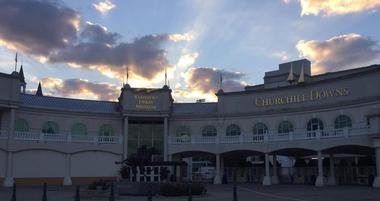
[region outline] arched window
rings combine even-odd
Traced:
[[[203,127],[202,132],[202,136],[216,136],[217,134],[217,130],[214,126],[210,125],[206,125],[208,126]]]
[[[324,128],[323,123],[320,119],[316,118],[312,118],[307,124],[307,131],[323,130]]]
[[[104,124],[100,127],[99,132],[99,136],[114,136],[114,131],[111,125],[107,124]]]
[[[42,133],[52,134],[56,134],[59,133],[59,128],[57,123],[50,121],[49,121],[45,123],[42,128]]]
[[[29,131],[29,127],[27,121],[23,119],[17,119],[15,122],[15,126],[14,124],[15,128],[14,127],[15,131],[22,132],[27,132]]]
[[[283,121],[279,124],[278,129],[278,133],[281,134],[286,134],[294,131],[294,129],[292,123],[288,121]]]
[[[71,129],[71,134],[74,135],[87,135],[87,128],[84,124],[80,123],[77,123],[73,125]]]
[[[256,135],[260,135],[264,134],[268,132],[268,129],[266,125],[262,123],[257,123],[253,128],[253,134]]]
[[[226,136],[237,136],[241,134],[241,130],[239,126],[235,124],[232,124],[228,126],[226,130]]]
[[[187,126],[183,125],[179,127],[178,126],[176,133],[177,137],[181,137],[185,136],[190,137],[191,135],[191,134],[190,130]]]
[[[352,127],[352,123],[351,118],[346,115],[339,115],[335,120],[335,129],[339,129],[349,127],[349,128]]]

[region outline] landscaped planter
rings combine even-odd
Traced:
[[[159,191],[159,184],[157,183],[151,183],[139,182],[121,181],[122,182],[118,182],[116,186],[116,191],[121,195],[148,195],[149,191],[149,187],[150,188],[152,189],[151,194],[154,195],[158,193]]]
[[[80,191],[80,196],[81,198],[90,199],[100,199],[105,200],[106,197],[108,199],[110,196],[110,189],[104,190],[100,189],[92,190],[84,189]],[[114,195],[116,199],[119,198],[119,194],[116,192],[115,191]]]

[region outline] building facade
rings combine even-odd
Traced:
[[[54,184],[70,185],[74,183],[87,183],[96,179],[114,179],[118,177],[119,166],[115,162],[126,158],[138,148],[143,145],[157,148],[164,160],[186,160],[189,165],[184,175],[190,179],[208,179],[217,184],[234,179],[244,182],[257,182],[268,185],[284,182],[301,183],[313,183],[317,186],[353,183],[357,184],[364,183],[380,188],[380,66],[376,65],[312,76],[310,62],[304,59],[279,65],[279,70],[264,73],[264,84],[245,87],[244,91],[224,92],[221,88],[216,94],[219,101],[211,103],[175,103],[171,95],[171,89],[167,86],[155,89],[123,87],[118,101],[96,101],[43,96],[41,91],[35,95],[25,94],[25,84],[23,71],[8,74],[0,73],[0,182],[5,186],[11,186],[14,182],[22,184],[34,184],[42,181]]]

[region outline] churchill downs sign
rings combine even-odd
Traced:
[[[300,103],[310,101],[322,100],[323,99],[342,96],[346,96],[350,93],[348,89],[346,88],[338,88],[336,89],[332,89],[314,90],[310,90],[308,93],[292,95],[276,97],[270,97],[256,98],[255,101],[255,105],[259,107],[269,106],[276,105],[282,105],[294,103]]]

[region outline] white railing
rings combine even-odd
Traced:
[[[8,139],[8,131],[4,130],[0,130],[0,139]]]
[[[72,143],[82,143],[103,144],[121,144],[122,142],[122,137],[120,136],[98,136],[76,135],[55,134],[41,133],[23,132],[19,132],[15,131],[13,135],[13,140],[22,141],[48,142]]]
[[[121,138],[120,138],[117,136],[99,136],[97,137],[98,139],[98,143],[105,144],[120,144],[122,143]]]
[[[369,134],[369,126],[362,126],[364,127],[359,127],[336,129],[330,129],[310,131],[298,131],[287,133],[275,133],[271,132],[258,135],[248,134],[244,134],[236,136],[191,136],[173,137],[169,137],[169,143],[172,144],[232,144],[255,143],[260,143],[275,142],[286,141],[309,140],[314,140],[332,138],[344,138],[354,136],[365,135]]]

